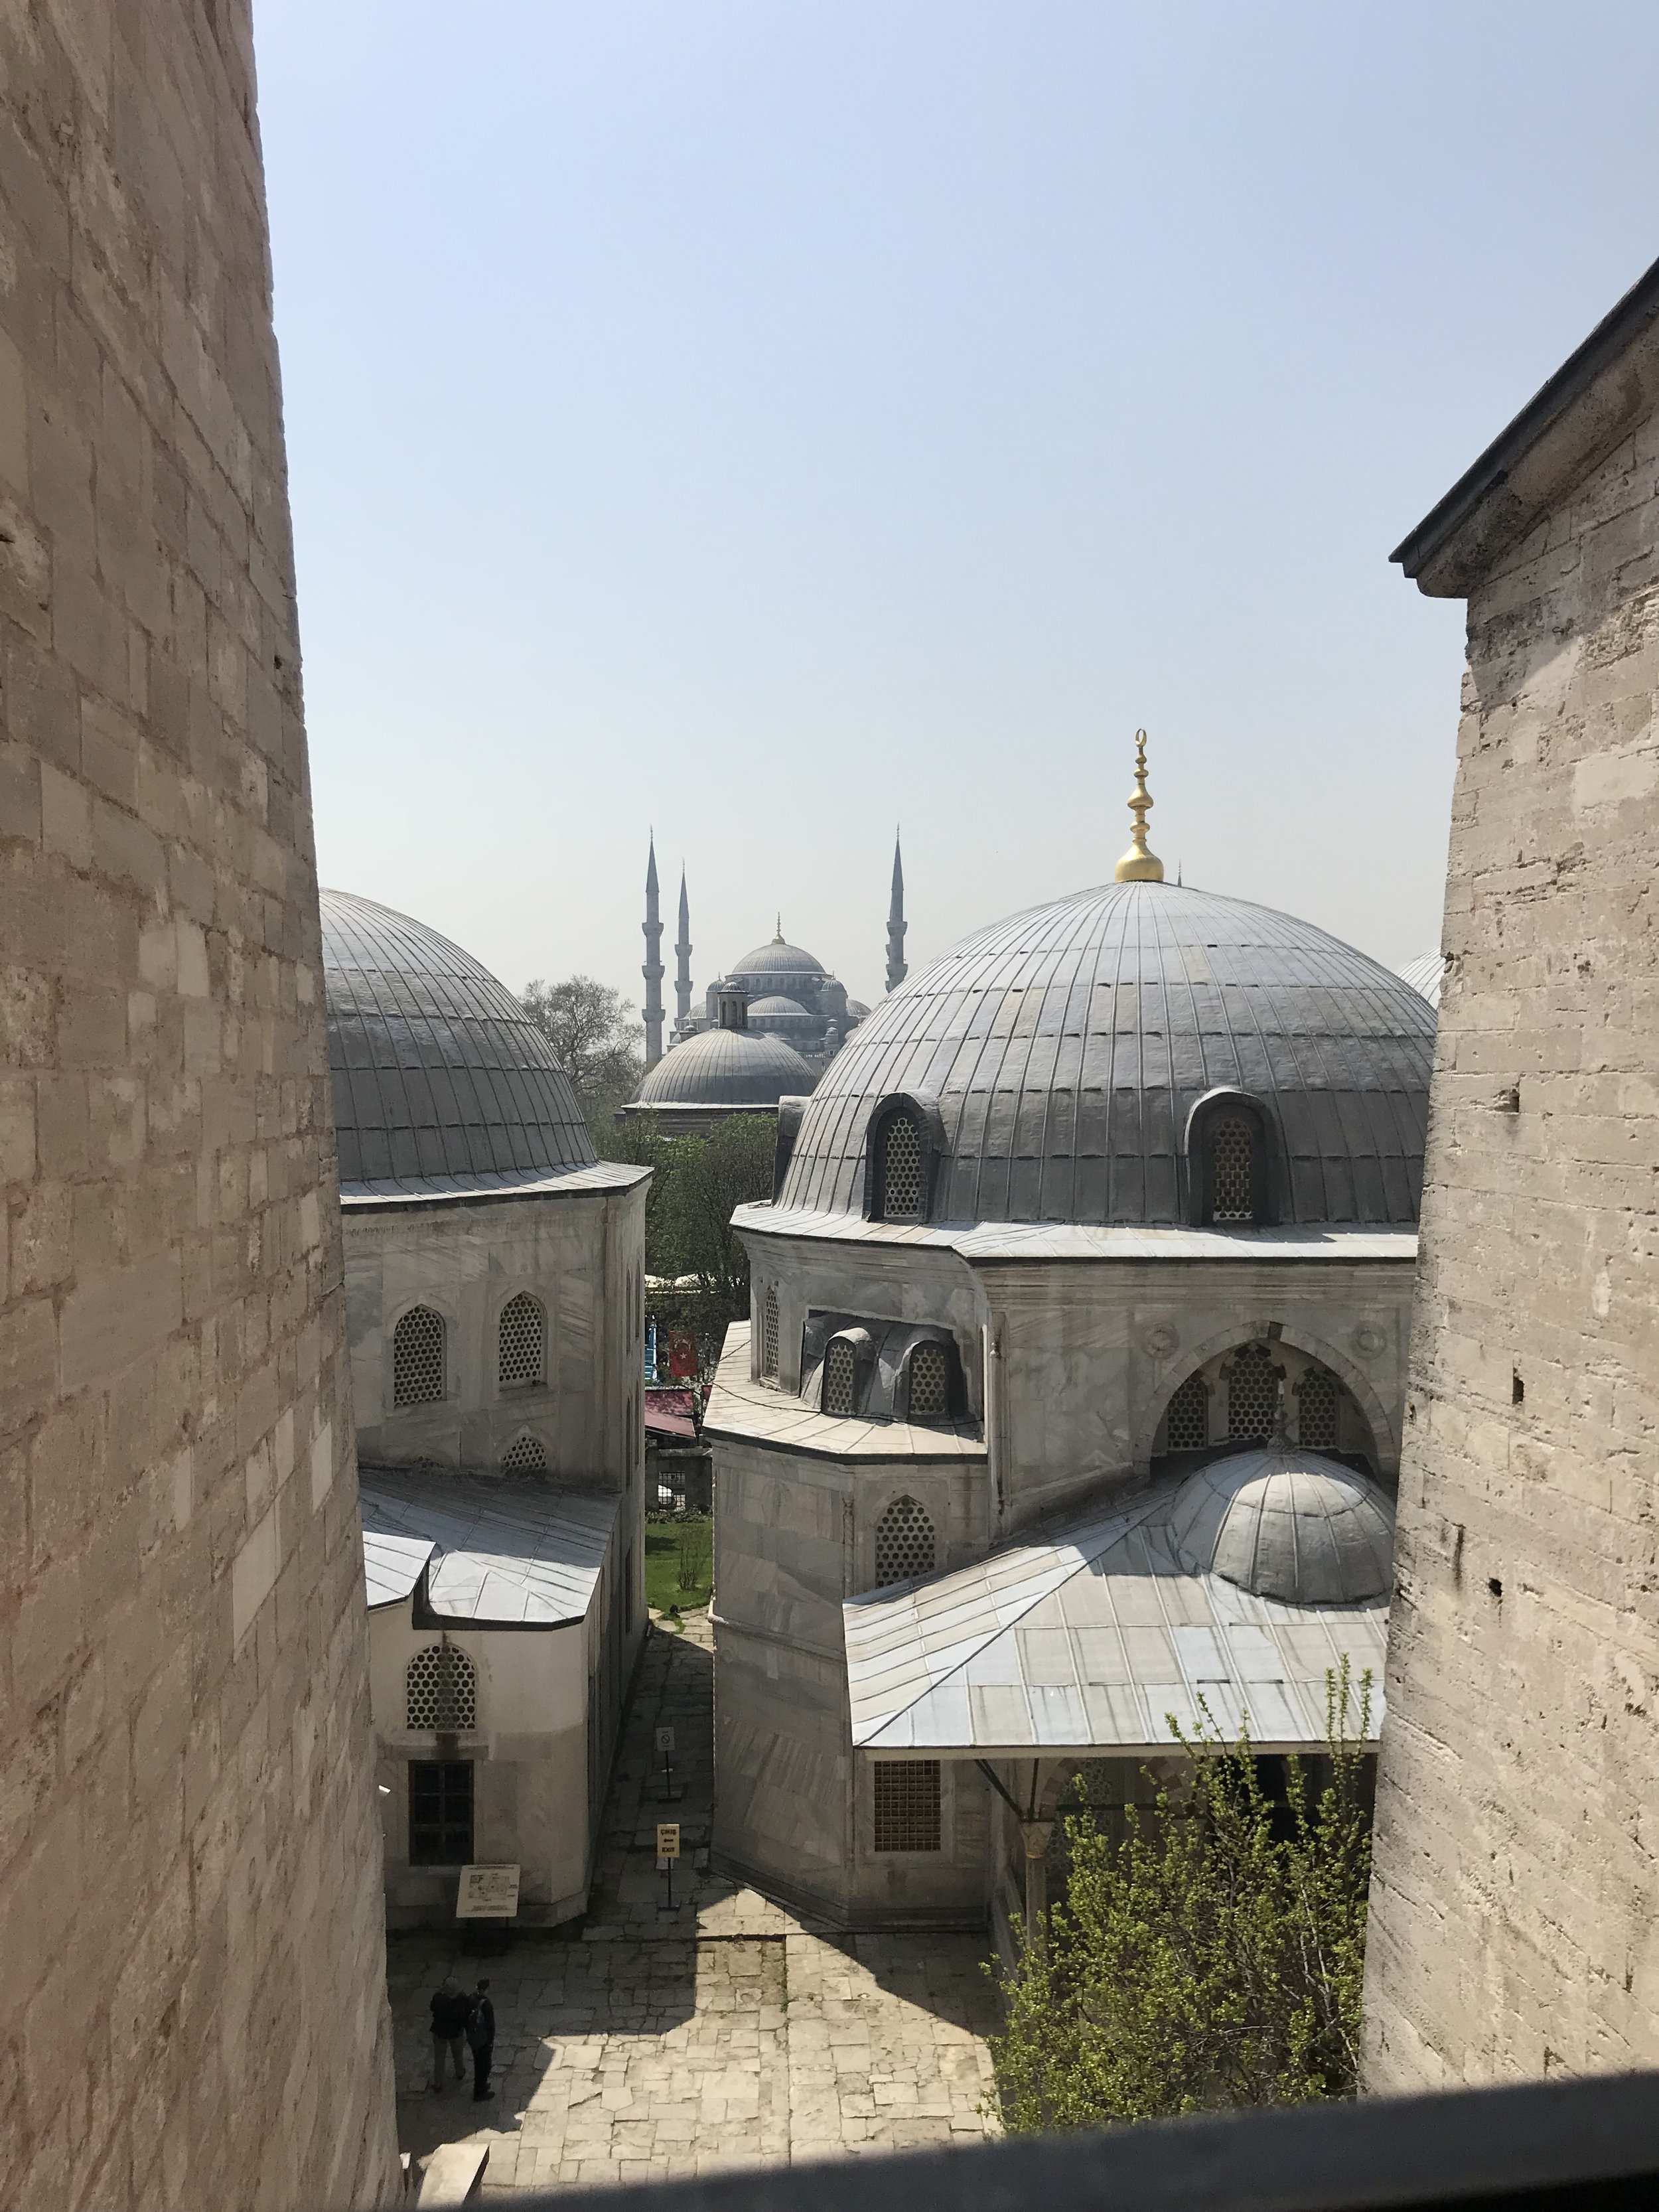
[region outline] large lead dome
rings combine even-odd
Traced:
[[[595,1158],[587,1128],[566,1074],[512,994],[478,962],[430,927],[360,896],[325,890],[320,894],[329,1048],[342,1185],[423,1182],[451,1189],[497,1188],[591,1164]]]
[[[1417,1219],[1436,1022],[1432,1008],[1397,975],[1312,925],[1263,906],[1162,882],[1127,881],[1083,892],[985,928],[918,972],[850,1035],[806,1107],[780,1197],[782,1206],[856,1214],[864,1206],[866,1142],[874,1109],[896,1094],[910,1094],[936,1111],[940,1137],[931,1216],[934,1220],[1174,1224],[1184,1218],[1181,1164],[1189,1111],[1210,1091],[1233,1085],[1257,1098],[1272,1122],[1281,1164],[1278,1217],[1283,1224],[1413,1224]]]

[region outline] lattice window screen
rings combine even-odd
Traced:
[[[518,1436],[502,1458],[503,1471],[512,1473],[546,1472],[548,1464],[544,1446],[538,1437],[526,1432]]]
[[[842,1339],[832,1339],[824,1359],[822,1409],[826,1414],[847,1416],[854,1413],[856,1372],[856,1358],[853,1346]]]
[[[919,1420],[942,1419],[948,1412],[948,1365],[945,1347],[936,1343],[924,1342],[915,1346],[910,1356],[908,1409],[910,1419]]]
[[[1171,1451],[1204,1448],[1208,1443],[1208,1395],[1202,1372],[1194,1372],[1172,1394],[1166,1413],[1166,1448]]]
[[[935,1563],[935,1533],[929,1514],[917,1500],[907,1495],[893,1501],[882,1514],[876,1528],[875,1577],[877,1588],[907,1581],[933,1573]]]
[[[395,1327],[393,1340],[393,1405],[402,1407],[442,1400],[445,1391],[445,1326],[441,1316],[430,1308],[416,1307],[404,1315]]]
[[[907,1113],[896,1112],[888,1119],[881,1133],[882,1168],[880,1201],[877,1210],[880,1218],[891,1222],[918,1221],[922,1218],[922,1156],[920,1133],[915,1123]]]
[[[937,1851],[941,1849],[940,1762],[933,1760],[883,1761],[874,1765],[874,1848],[878,1852]]]
[[[1338,1445],[1338,1385],[1334,1376],[1322,1369],[1309,1370],[1297,1387],[1297,1434],[1299,1443],[1310,1449],[1334,1452]]]
[[[1279,1380],[1266,1346],[1254,1345],[1243,1347],[1234,1358],[1228,1372],[1229,1400],[1229,1438],[1265,1440],[1272,1432],[1278,1411]]]
[[[1227,1118],[1213,1123],[1210,1134],[1212,1181],[1212,1219],[1216,1222],[1250,1222],[1255,1217],[1253,1180],[1253,1131],[1243,1119]]]
[[[762,1318],[761,1365],[763,1375],[775,1377],[779,1372],[780,1316],[778,1298],[775,1289],[769,1286],[763,1304]]]
[[[544,1312],[540,1302],[526,1292],[513,1297],[502,1309],[498,1326],[498,1382],[502,1387],[540,1383],[544,1376]]]
[[[469,1730],[476,1726],[476,1675],[467,1655],[451,1644],[428,1644],[413,1656],[406,1670],[406,1724],[410,1729],[453,1732]]]

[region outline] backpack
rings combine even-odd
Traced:
[[[475,2051],[487,2047],[493,2039],[493,2029],[481,2006],[475,2005],[467,2016],[465,2023],[465,2035],[470,2046]]]

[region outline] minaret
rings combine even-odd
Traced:
[[[644,1018],[646,1038],[646,1066],[647,1071],[662,1059],[663,1008],[661,984],[665,971],[660,957],[661,923],[659,916],[659,888],[653,835],[646,883],[646,919],[641,927],[647,946],[647,959],[641,970],[647,987]]]
[[[684,870],[683,866],[678,917],[678,936],[676,946],[677,958],[676,996],[677,1001],[677,1036],[684,1036],[690,1011],[692,989],[690,959],[692,948],[689,934],[689,904]]]
[[[899,838],[896,830],[887,934],[886,989],[890,994],[906,976],[908,969],[903,950],[907,927],[903,908],[903,879]]]
[[[1146,783],[1146,733],[1144,729],[1136,732],[1137,756],[1135,787],[1127,803],[1133,817],[1132,844],[1115,865],[1115,876],[1117,882],[1164,881],[1164,863],[1148,849],[1146,815],[1153,804]]]

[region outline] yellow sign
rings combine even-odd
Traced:
[[[680,1856],[680,1824],[677,1822],[657,1823],[657,1855],[659,1859],[676,1860]]]

